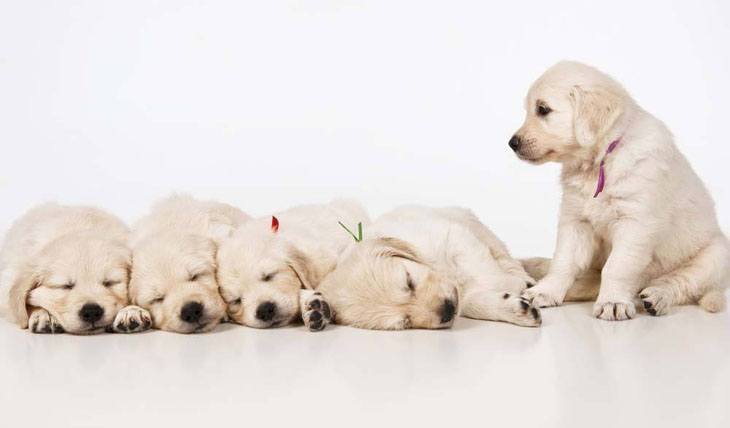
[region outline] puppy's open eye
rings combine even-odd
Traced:
[[[273,279],[276,273],[275,272],[273,273],[268,273],[264,274],[261,276],[261,280],[264,282],[268,282]]]
[[[61,287],[66,290],[70,290],[74,288],[75,287],[75,283],[73,282],[68,282]]]
[[[538,103],[536,109],[536,113],[538,116],[543,117],[547,116],[548,114],[552,112],[552,109],[545,104],[543,103]]]
[[[120,283],[120,281],[104,280],[106,281],[103,281],[102,285],[107,288],[112,287]]]
[[[406,283],[408,288],[411,292],[415,292],[415,284],[412,278],[408,272],[406,278],[407,279]]]

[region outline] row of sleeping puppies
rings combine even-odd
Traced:
[[[300,206],[256,220],[231,205],[176,195],[156,203],[149,214],[129,229],[117,218],[96,208],[46,204],[32,209],[10,227],[0,253],[0,286],[3,296],[3,311],[18,325],[36,333],[89,334],[106,331],[129,333],[154,328],[181,333],[207,332],[226,321],[263,329],[300,322],[315,332],[334,322],[368,329],[449,328],[457,315],[484,320],[503,321],[532,328],[541,325],[540,311],[520,295],[548,270],[545,259],[513,260],[504,244],[467,209],[402,206],[370,222],[366,210],[357,202],[339,199],[326,204]],[[343,226],[355,227],[360,222],[364,228],[364,236],[352,236]],[[595,297],[595,290],[582,297]]]

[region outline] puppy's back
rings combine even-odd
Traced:
[[[85,206],[66,206],[55,203],[46,203],[33,208],[13,223],[4,240],[0,254],[0,272],[6,267],[18,263],[23,263],[27,258],[31,257],[52,241],[66,235],[77,233],[99,234],[105,238],[123,241],[128,233],[128,229],[124,223],[114,216],[97,208]]]
[[[156,202],[152,207],[148,215],[136,222],[133,228],[133,235],[131,241],[133,246],[147,236],[163,232],[176,232],[203,235],[219,240],[228,236],[242,224],[251,218],[238,208],[228,204],[214,201],[202,201],[187,195],[174,195]]]

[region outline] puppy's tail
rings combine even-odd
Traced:
[[[548,272],[550,264],[550,259],[546,258],[538,257],[533,257],[535,258],[519,259],[519,261],[525,270],[530,276],[538,281],[545,277]]]
[[[725,289],[713,288],[701,297],[698,302],[699,306],[703,308],[706,311],[712,313],[720,312],[724,310],[726,306],[726,300]]]

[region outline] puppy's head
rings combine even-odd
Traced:
[[[219,294],[216,278],[216,243],[211,239],[201,235],[167,232],[148,236],[133,247],[133,261],[130,285],[130,298],[133,303],[146,309],[151,313],[155,327],[164,330],[182,333],[188,333],[209,331],[216,327],[225,316],[225,305]]]
[[[575,62],[560,62],[546,71],[531,87],[525,100],[526,118],[522,126],[509,141],[509,146],[521,159],[537,164],[550,161],[563,162],[570,159],[588,156],[593,152],[594,146],[610,136],[613,127],[631,103],[630,97],[618,83],[605,74],[591,67]]]
[[[66,332],[77,334],[89,334],[102,331],[112,323],[118,311],[128,304],[128,281],[131,258],[130,251],[123,242],[82,234],[76,234],[62,237],[50,243],[38,255],[17,277],[10,290],[10,308],[17,322],[25,329],[28,325],[28,307],[39,307],[46,310],[59,321]]]
[[[273,231],[261,226],[260,222],[253,222],[243,227],[230,239],[223,244],[218,253],[218,274],[222,296],[227,304],[229,317],[237,323],[257,328],[265,328],[285,325],[296,319],[299,314],[299,291],[303,288],[312,288],[316,283],[316,275],[312,260],[299,248]]]
[[[336,269],[327,276],[318,287],[334,310],[338,323],[369,329],[398,330],[412,328],[437,329],[450,327],[458,312],[458,288],[455,281],[445,276],[422,259],[408,243],[394,238],[368,239],[351,246],[338,263]]]

